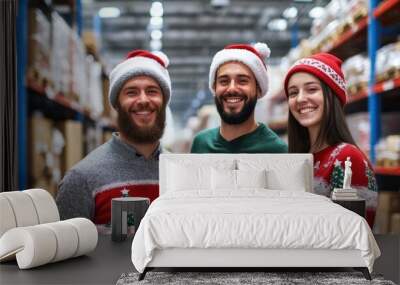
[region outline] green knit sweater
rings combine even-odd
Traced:
[[[279,138],[275,133],[264,124],[260,123],[256,130],[250,133],[241,136],[233,140],[229,141],[226,140],[221,136],[219,127],[202,131],[195,136],[190,153],[288,153],[288,148],[284,141]]]

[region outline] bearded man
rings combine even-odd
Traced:
[[[115,67],[110,74],[109,100],[111,105],[118,113],[118,132],[114,133],[111,139],[91,152],[68,172],[60,183],[56,200],[62,220],[77,217],[85,217],[91,219],[97,226],[100,232],[109,232],[111,215],[111,199],[115,197],[128,196],[148,197],[152,201],[159,196],[158,173],[159,156],[162,151],[160,141],[165,127],[166,107],[169,101],[171,92],[171,81],[167,68],[169,61],[166,55],[160,52],[153,53],[143,50],[137,50],[129,53],[126,59]]]
[[[255,122],[254,111],[258,99],[264,96],[268,90],[268,82],[267,67],[264,60],[269,57],[270,51],[268,47],[265,43],[258,43],[253,46],[244,44],[235,44],[226,46],[224,49],[217,52],[212,61],[209,74],[209,87],[214,96],[216,107],[221,118],[221,126],[213,129],[205,130],[196,135],[193,141],[191,151],[193,153],[286,153],[288,150],[287,146],[275,133],[264,124]]]

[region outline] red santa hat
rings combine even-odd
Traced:
[[[163,93],[164,97],[168,104],[171,93],[171,80],[167,68],[169,64],[169,59],[163,52],[151,52],[144,50],[134,50],[129,53],[124,61],[117,65],[110,73],[110,79],[109,100],[111,105],[115,108],[120,90],[127,81],[136,76],[145,75],[152,77],[158,82]]]
[[[209,78],[209,87],[212,93],[215,95],[214,85],[216,78],[216,74],[219,67],[225,63],[233,61],[241,62],[242,63],[249,67],[251,71],[252,71],[261,90],[260,98],[264,96],[268,91],[268,80],[267,67],[264,61],[269,57],[271,52],[267,44],[263,43],[256,43],[254,46],[246,44],[232,44],[227,46],[223,49],[216,53],[213,59],[210,67]]]
[[[334,94],[338,97],[343,106],[346,104],[346,84],[342,70],[341,71],[342,60],[331,54],[325,53],[319,53],[309,57],[298,60],[289,70],[285,78],[284,85],[286,95],[288,95],[288,84],[289,80],[294,73],[300,72],[304,72],[309,73],[315,76],[328,85],[332,89]]]

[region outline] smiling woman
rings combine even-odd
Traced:
[[[289,152],[296,153],[312,153],[314,157],[314,192],[329,197],[334,188],[343,188],[343,182],[337,173],[343,173],[344,163],[349,156],[353,165],[353,178],[351,187],[357,190],[358,196],[366,200],[366,217],[371,227],[373,226],[377,202],[377,186],[370,162],[356,145],[347,125],[344,114],[344,107],[346,103],[345,82],[341,67],[342,61],[331,54],[321,53],[300,60],[293,65],[286,76],[284,85],[286,94],[288,98],[289,111],[288,128]]]

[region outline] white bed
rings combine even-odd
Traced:
[[[132,245],[132,262],[143,278],[147,270],[157,267],[304,267],[349,267],[360,268],[368,279],[372,269],[374,261],[381,254],[365,219],[319,195],[312,194],[312,156],[307,154],[164,154],[160,158],[160,197],[153,202],[142,221],[135,235]]]

